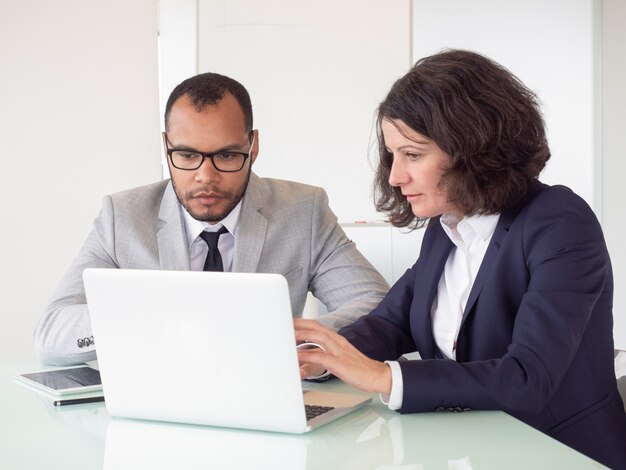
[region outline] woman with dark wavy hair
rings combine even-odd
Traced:
[[[626,468],[626,414],[616,385],[612,331],[613,282],[610,260],[599,223],[589,206],[567,187],[545,185],[537,179],[550,156],[537,97],[505,68],[480,54],[452,49],[423,59],[394,84],[378,111],[380,158],[375,179],[376,205],[396,227],[427,226],[419,257],[373,312],[335,333],[310,320],[295,320],[297,340],[317,343],[322,348],[299,351],[303,378],[325,370],[360,389],[379,393],[389,407],[402,413],[439,411],[502,410],[612,468]],[[396,361],[401,355],[418,350],[422,360]]]

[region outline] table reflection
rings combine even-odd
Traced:
[[[375,407],[363,409],[308,434],[296,435],[135,420],[115,419],[108,425],[104,463],[105,470],[148,468],[157,470],[175,468],[198,469],[202,468],[239,469],[245,468],[266,469],[347,469],[362,470],[366,469],[385,470],[389,469],[418,470],[437,468],[452,470],[471,470],[472,466],[468,455],[450,460],[440,453],[435,466],[432,460],[427,468],[421,460],[424,456],[412,442],[406,442],[399,416],[380,415]]]

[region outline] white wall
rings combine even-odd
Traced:
[[[242,82],[251,94],[255,117],[255,125],[260,131],[260,153],[254,168],[259,175],[295,180],[324,187],[329,195],[331,206],[342,222],[380,218],[373,208],[371,189],[373,170],[368,163],[369,144],[376,141],[370,137],[375,109],[395,79],[404,74],[410,65],[410,0],[365,2],[358,0],[320,0],[313,2],[238,0],[198,0],[198,72],[214,71],[228,75]]]
[[[163,117],[167,100],[173,89],[182,81],[197,74],[197,0],[159,0],[159,68],[160,112],[162,128],[164,129]],[[164,176],[169,178],[169,172],[164,158]]]
[[[549,184],[564,184],[570,187],[597,210],[599,205],[594,193],[595,162],[599,155],[594,155],[594,123],[593,0],[529,0],[514,2],[499,2],[491,0],[441,0],[434,2],[427,0],[413,0],[413,52],[415,60],[447,48],[470,49],[484,54],[499,62],[513,72],[530,88],[537,93],[541,101],[552,156],[541,176],[542,181]]]
[[[603,0],[602,5],[602,173],[602,223],[613,264],[615,286],[614,309],[615,324],[614,329],[615,342],[618,349],[626,350],[626,245],[624,238],[626,231],[626,186],[625,182],[626,168],[626,152],[623,139],[626,134],[626,118],[624,114],[626,107],[626,27],[626,3],[622,0]]]
[[[32,330],[53,289],[81,246],[99,209],[102,195],[160,179],[160,164],[157,65],[157,6],[155,0],[65,0],[61,2],[45,0],[1,0],[0,6],[0,144],[2,151],[0,174],[0,205],[3,221],[0,233],[0,359],[34,357]]]

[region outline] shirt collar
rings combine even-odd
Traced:
[[[197,220],[190,215],[183,206],[179,204],[180,208],[182,212],[185,224],[186,235],[189,248],[202,232],[205,231],[211,232],[218,231],[222,226],[226,228],[233,237],[235,236],[242,205],[242,201],[240,201],[230,213],[222,220],[212,225],[206,222]]]
[[[443,228],[447,235],[452,239],[451,233],[456,230],[459,223],[464,222],[477,234],[485,241],[489,239],[493,234],[500,216],[499,212],[498,214],[480,215],[476,215],[460,218],[452,214],[443,214],[440,219]]]

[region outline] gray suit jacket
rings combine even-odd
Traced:
[[[323,302],[329,312],[319,320],[334,328],[344,326],[372,310],[387,292],[388,286],[382,277],[358,251],[339,226],[323,189],[297,183],[258,177],[253,173],[244,197],[235,239],[235,250],[232,270],[236,272],[254,272],[279,273],[285,276],[289,285],[292,310],[295,316],[301,316],[308,290]],[[88,267],[181,270],[190,270],[185,227],[178,201],[169,179],[105,197],[101,211],[82,249],[61,282],[37,325],[34,336],[37,353],[42,362],[60,365],[73,364],[95,359],[95,346],[89,343],[92,335],[82,280],[82,271]]]

